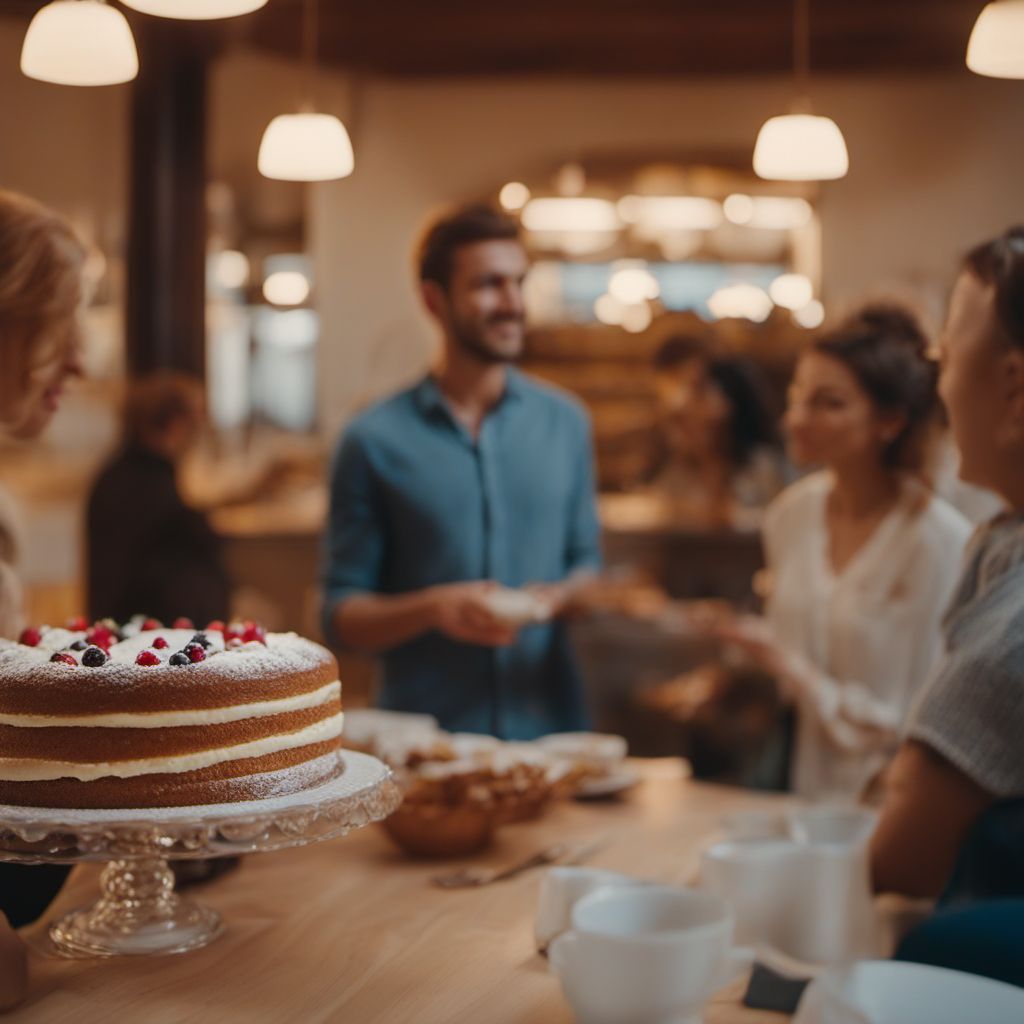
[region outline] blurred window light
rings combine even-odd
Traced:
[[[648,234],[677,231],[698,230],[712,230],[722,222],[722,208],[720,203],[712,199],[694,196],[648,196],[626,195],[617,204],[618,213],[623,220],[634,224]]]
[[[807,329],[814,329],[818,327],[823,323],[825,315],[823,304],[817,300],[813,300],[793,313],[794,318],[799,325]]]
[[[646,330],[651,324],[653,320],[653,313],[648,303],[644,302],[639,304],[626,307],[622,319],[622,328],[631,333],[640,333]]]
[[[614,265],[608,285],[608,292],[621,303],[625,305],[634,305],[659,296],[660,288],[657,279],[642,261],[637,263],[624,265],[620,264]]]
[[[724,200],[723,207],[726,218],[732,223],[741,226],[769,230],[790,230],[802,227],[809,223],[813,215],[813,209],[808,201],[799,197],[759,196],[755,197],[739,194],[732,194]]]
[[[250,263],[248,257],[239,250],[225,250],[211,255],[213,283],[219,288],[226,291],[234,291],[244,288],[248,282],[250,273]]]
[[[555,179],[555,188],[559,195],[567,197],[580,197],[586,187],[586,174],[582,165],[577,162],[570,162],[563,165],[559,170]]]
[[[613,203],[604,199],[588,197],[544,197],[530,200],[523,209],[522,222],[529,231],[558,233],[613,232],[620,230],[622,225]]]
[[[594,304],[594,314],[601,323],[614,326],[621,325],[627,308],[615,296],[606,293],[597,298]]]
[[[739,193],[732,193],[723,201],[723,210],[726,217],[731,223],[739,225],[747,225],[751,221],[754,211],[754,201],[751,196]]]
[[[716,319],[741,318],[757,323],[765,321],[772,311],[773,303],[767,292],[755,285],[743,282],[727,285],[717,290],[708,300],[707,304],[711,313]]]
[[[308,299],[311,289],[309,279],[300,271],[283,270],[274,272],[267,277],[263,285],[263,294],[266,301],[276,306],[300,306]]]
[[[531,193],[528,187],[521,182],[513,181],[504,185],[499,194],[499,202],[503,209],[509,212],[513,212],[521,210],[531,198]]]
[[[802,274],[794,273],[787,273],[775,278],[769,287],[769,295],[775,304],[786,309],[797,310],[807,306],[813,300],[813,285],[809,278]]]

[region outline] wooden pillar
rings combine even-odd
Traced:
[[[128,372],[135,375],[165,368],[203,376],[205,367],[206,153],[206,88],[209,47],[191,23],[141,16],[131,19],[140,53],[140,74],[133,87],[131,114],[131,185],[127,283],[126,328]]]

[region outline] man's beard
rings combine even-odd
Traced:
[[[523,351],[523,340],[521,335],[514,353],[502,351],[500,347],[487,341],[482,331],[472,324],[453,320],[451,327],[452,336],[461,349],[471,354],[481,362],[492,364],[504,364],[516,362],[521,358]],[[512,321],[522,325],[522,318],[515,316],[495,316],[485,321],[484,328],[505,321]]]

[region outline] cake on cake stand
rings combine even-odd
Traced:
[[[345,771],[329,783],[287,796],[243,803],[137,810],[60,810],[0,805],[0,860],[26,864],[108,862],[101,876],[101,898],[91,906],[74,911],[50,926],[50,936],[59,953],[76,956],[154,955],[184,952],[202,947],[220,935],[224,925],[216,911],[176,896],[169,860],[210,858],[271,851],[339,837],[389,815],[403,799],[389,768],[369,755],[344,751]]]

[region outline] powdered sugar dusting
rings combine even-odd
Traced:
[[[206,682],[256,681],[278,673],[315,670],[331,655],[322,647],[293,633],[267,634],[267,645],[253,641],[235,649],[225,650],[223,636],[215,632],[206,634],[211,644],[207,658],[196,665],[171,666],[168,659],[189,642],[197,630],[163,629],[146,631],[112,645],[108,662],[99,668],[78,667],[49,662],[51,654],[68,646],[86,634],[51,628],[45,632],[39,646],[31,647],[0,639],[0,684],[19,675],[44,683],[67,683],[73,679],[87,685],[90,678],[102,677],[106,683],[135,687],[150,677],[164,685],[170,680],[183,684],[197,668]],[[161,663],[150,667],[136,666],[135,659],[143,649],[151,649]],[[152,649],[152,643],[159,635],[166,639],[168,646],[161,650]],[[81,652],[70,652],[79,661]]]
[[[106,825],[156,824],[174,828],[204,823],[229,822],[234,824],[307,808],[314,809],[327,802],[360,797],[389,779],[392,773],[382,762],[369,755],[346,751],[343,755],[332,753],[294,767],[234,781],[250,793],[257,792],[264,795],[245,801],[180,807],[91,810],[0,806],[0,827],[16,830],[30,826],[102,827]],[[343,771],[329,781],[320,783],[324,776],[335,771],[340,759]],[[298,788],[311,783],[310,788]]]

